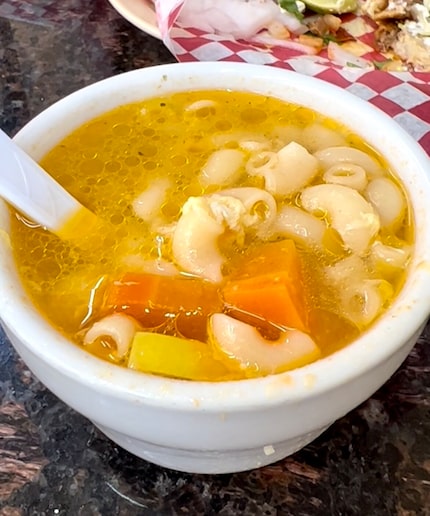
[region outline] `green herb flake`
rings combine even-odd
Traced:
[[[391,60],[386,60],[382,61],[373,61],[373,63],[376,69],[379,70],[384,70],[387,64],[391,63],[393,61]]]
[[[280,0],[279,3],[280,7],[296,17],[297,19],[302,20],[304,16],[303,15],[299,10],[295,0]]]
[[[329,42],[339,43],[339,41],[334,34],[325,34],[327,35],[323,35],[322,38],[325,45],[328,45]]]

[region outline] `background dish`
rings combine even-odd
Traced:
[[[148,34],[156,38],[161,39],[161,35],[158,28],[154,6],[150,0],[109,0],[114,9],[132,24]]]

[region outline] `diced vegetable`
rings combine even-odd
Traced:
[[[128,367],[143,372],[185,379],[205,381],[218,380],[228,373],[227,369],[219,362],[213,358],[210,346],[200,341],[147,332],[137,332],[133,340],[128,363]]]
[[[249,256],[245,257],[244,263],[239,268],[242,274],[239,278],[228,281],[222,291],[222,297],[226,304],[261,317],[275,324],[308,332],[305,297],[300,258],[293,240],[284,240],[279,242],[264,244],[257,249]]]
[[[205,339],[205,324],[201,321],[209,314],[220,310],[221,302],[216,285],[196,277],[178,276],[167,276],[144,273],[126,273],[120,278],[112,282],[107,289],[105,297],[104,306],[107,311],[122,311],[134,317],[146,328],[155,328],[165,323],[167,319],[177,319],[180,332],[184,337]]]
[[[307,34],[306,34],[299,35],[298,40],[301,43],[309,46],[316,49],[319,53],[321,51],[324,45],[324,41],[322,38]]]

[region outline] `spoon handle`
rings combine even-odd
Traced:
[[[27,217],[53,232],[58,234],[67,223],[71,219],[81,210],[88,211],[72,196],[17,145],[4,132],[0,130],[0,196],[12,205]]]

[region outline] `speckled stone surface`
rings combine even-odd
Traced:
[[[215,476],[189,475],[164,469],[145,462],[120,449],[103,436],[91,423],[63,404],[35,379],[16,355],[4,335],[0,334],[0,516],[49,515],[196,515],[393,516],[430,515],[430,330],[428,326],[410,356],[391,380],[370,399],[334,425],[312,444],[293,456],[271,466],[245,473]],[[32,117],[61,97],[94,81],[125,71],[154,64],[172,62],[173,58],[159,41],[141,32],[119,16],[106,0],[36,0],[28,1],[0,0],[0,126],[11,136]]]

